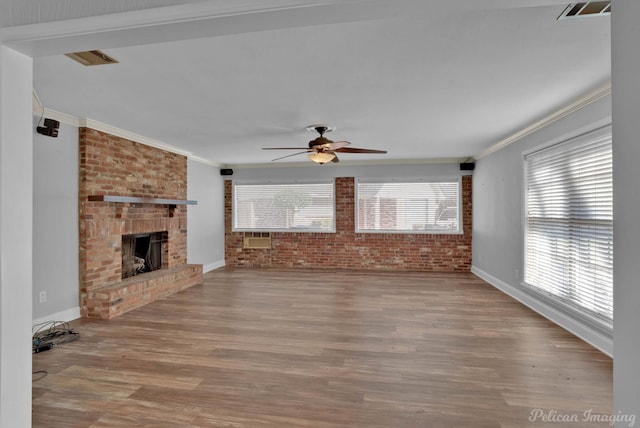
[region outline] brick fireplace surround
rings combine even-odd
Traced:
[[[117,202],[89,201],[89,197],[109,195],[180,200],[186,200],[187,176],[187,161],[185,157],[88,128],[80,128],[79,141],[80,185],[79,197],[80,225],[80,299],[81,315],[85,317],[109,319],[136,308],[201,282],[202,276],[202,265],[187,264],[186,240],[187,228],[187,205]],[[168,238],[162,245],[162,269],[122,279],[122,235],[167,231]]]

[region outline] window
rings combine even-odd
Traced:
[[[335,232],[335,209],[334,182],[318,183],[259,184],[234,184],[233,191],[233,231],[284,231],[307,232]]]
[[[606,127],[568,141],[525,155],[527,188],[526,211],[525,285],[551,299],[579,318],[595,321],[609,330],[613,316],[613,274],[612,161],[611,128]]]
[[[425,181],[383,182],[358,180],[356,188],[357,195],[356,212],[356,232],[403,233],[436,233],[445,234],[462,233],[462,228],[460,223],[461,201],[461,183],[460,178],[446,181]]]

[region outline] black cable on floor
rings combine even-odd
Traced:
[[[72,329],[67,322],[59,321],[48,321],[33,326],[32,347],[32,352],[37,353],[52,349],[53,347],[78,340],[80,336],[78,332]]]

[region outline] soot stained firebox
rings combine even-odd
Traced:
[[[167,243],[168,235],[166,231],[157,232],[125,235],[122,236],[122,279],[126,278],[160,269],[162,268],[163,243]]]

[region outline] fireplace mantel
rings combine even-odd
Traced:
[[[128,203],[141,203],[163,205],[197,205],[197,201],[193,200],[172,199],[137,197],[113,195],[88,195],[88,201],[95,202],[105,202]]]

